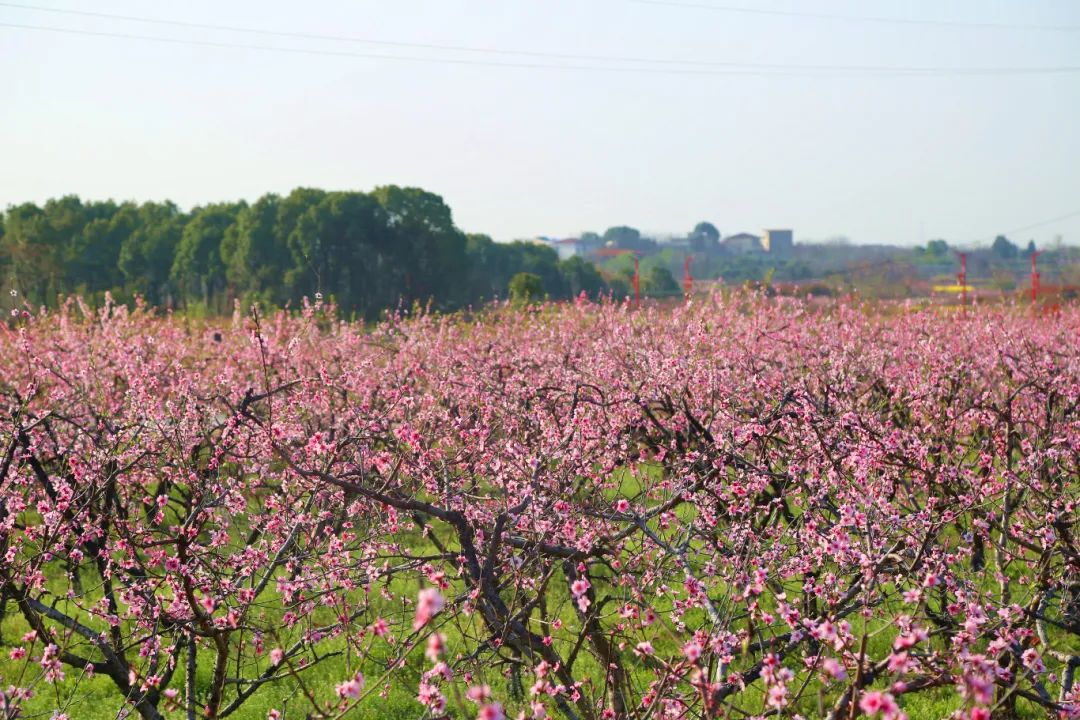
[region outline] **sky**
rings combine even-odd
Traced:
[[[418,186],[443,196],[461,229],[503,239],[569,235],[625,224],[658,233],[679,233],[706,219],[726,234],[772,227],[793,227],[797,242],[843,235],[858,243],[918,244],[939,236],[957,244],[987,243],[1001,232],[1020,242],[1080,244],[1080,7],[1078,0],[364,0],[184,0],[28,0],[0,5],[0,207],[69,194],[91,199],[173,200],[184,207],[306,187],[361,191],[387,184]],[[151,24],[101,15],[172,21]],[[1021,68],[1051,68],[1056,72],[1016,73]],[[98,15],[45,12],[43,7]]]

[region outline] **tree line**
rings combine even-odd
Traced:
[[[229,313],[236,299],[282,307],[319,293],[334,300],[345,313],[370,319],[386,309],[421,301],[446,311],[507,296],[511,279],[522,272],[535,277],[543,294],[554,299],[627,291],[625,277],[604,278],[590,262],[578,257],[560,261],[554,249],[530,242],[496,243],[489,236],[464,233],[454,225],[451,210],[440,196],[417,188],[385,186],[370,192],[336,192],[300,187],[287,195],[267,194],[255,201],[211,204],[184,211],[172,202],[85,201],[73,196],[11,206],[0,217],[0,270],[11,288],[29,302],[49,304],[72,293],[100,301],[107,292],[121,302],[140,296],[153,305]]]

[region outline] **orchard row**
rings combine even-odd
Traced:
[[[929,717],[932,706],[971,720],[1018,713],[1080,718],[1075,670],[1080,662],[1080,312],[1044,320],[1005,308],[956,314],[733,296],[697,297],[688,308],[640,310],[616,303],[489,309],[475,316],[391,317],[374,328],[340,322],[320,303],[293,315],[240,314],[222,326],[199,325],[115,306],[93,311],[72,304],[57,313],[15,320],[0,344],[0,591],[5,612],[0,718],[46,710],[79,718],[87,688],[107,691],[142,718],[207,717],[377,717],[404,688],[410,715],[498,718]]]

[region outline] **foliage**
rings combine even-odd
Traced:
[[[674,278],[672,274],[666,267],[660,266],[652,266],[644,279],[644,291],[647,295],[659,297],[668,297],[682,295],[682,290]]]
[[[572,297],[576,297],[583,293],[590,297],[596,298],[604,294],[607,289],[606,283],[593,264],[578,256],[574,256],[560,262],[560,273],[564,280],[567,294]]]
[[[511,279],[509,285],[510,300],[516,304],[528,304],[542,299],[544,294],[544,287],[541,278],[536,274],[522,272],[514,275]]]
[[[603,236],[604,243],[617,248],[641,251],[647,251],[655,249],[657,244],[655,240],[651,238],[643,237],[640,231],[635,228],[624,226],[615,226],[607,229]]]
[[[48,201],[42,208],[30,203],[13,207],[0,217],[0,271],[9,285],[34,304],[53,304],[57,297],[72,293],[103,303],[107,292],[121,301],[141,297],[153,304],[221,314],[230,313],[236,299],[282,307],[318,293],[333,298],[344,313],[371,319],[388,309],[431,301],[436,309],[449,310],[507,295],[509,279],[517,272],[539,274],[550,297],[567,300],[583,291],[595,298],[608,290],[599,274],[583,259],[561,264],[553,249],[528,243],[495,243],[482,236],[467,236],[454,225],[450,209],[439,196],[416,188],[384,186],[367,193],[298,188],[286,196],[267,194],[252,203],[220,203],[182,212],[172,203],[85,202],[73,196]]]
[[[689,235],[689,242],[691,250],[698,252],[715,250],[719,247],[720,233],[714,225],[708,222],[703,221],[698,223]]]
[[[991,251],[999,258],[1007,260],[1015,258],[1019,252],[1019,248],[1006,237],[1002,235],[998,235],[994,240],[991,247]]]
[[[927,243],[926,251],[928,255],[943,257],[947,256],[949,251],[948,243],[942,239],[935,240],[932,240]]]
[[[109,304],[95,312],[71,302],[53,314],[16,310],[0,349],[0,595],[21,631],[7,622],[0,707],[8,718],[45,711],[76,717],[91,688],[148,718],[240,716],[256,705],[268,717],[338,718],[354,709],[380,717],[391,697],[414,696],[412,716],[617,718],[778,716],[898,718],[1021,714],[1080,716],[1074,677],[1080,646],[1080,558],[1076,533],[1080,487],[1080,311],[1044,320],[1004,308],[957,315],[794,301],[733,292],[669,310],[587,302],[456,316],[391,316],[374,328],[340,322],[320,302],[297,313],[200,324]]]

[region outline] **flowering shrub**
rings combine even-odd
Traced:
[[[0,594],[25,633],[8,637],[0,709],[10,719],[47,696],[60,714],[79,698],[81,678],[102,674],[140,717],[229,717],[259,692],[286,686],[292,700],[269,717],[339,717],[405,683],[429,716],[567,718],[795,716],[901,718],[920,693],[954,693],[957,716],[974,720],[1033,707],[1056,717],[1080,717],[1074,674],[1080,659],[1080,539],[1077,534],[1080,452],[1080,312],[1039,320],[1005,309],[950,316],[927,312],[868,313],[843,304],[823,308],[747,295],[697,301],[686,309],[633,311],[625,305],[580,303],[466,317],[391,318],[373,330],[338,322],[318,303],[294,317],[236,316],[229,327],[202,327],[115,307],[17,319],[0,344]],[[311,683],[319,667],[333,668],[333,682]]]

